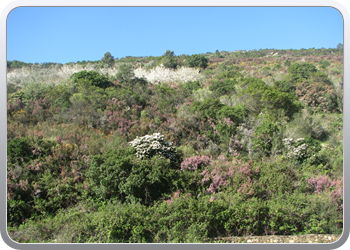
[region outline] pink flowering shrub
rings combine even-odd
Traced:
[[[322,175],[315,178],[313,175],[309,180],[308,178],[307,182],[311,188],[313,188],[315,193],[319,193],[323,191],[328,191],[328,189],[331,184],[331,180],[326,175]]]
[[[340,180],[336,180],[332,181],[331,185],[334,189],[330,194],[333,200],[333,203],[337,205],[338,207],[338,211],[341,212],[343,211],[343,176]]]
[[[330,192],[329,194],[332,198],[333,199],[333,203],[338,206],[338,211],[341,212],[343,211],[343,177],[339,180],[335,180],[331,181],[329,177],[325,175],[321,175],[316,178],[313,176],[308,180],[307,181],[309,184],[313,189],[316,194],[323,192]]]
[[[205,185],[210,183],[208,190],[207,191],[215,194],[220,188],[229,184],[238,192],[251,195],[254,194],[254,190],[252,188],[252,178],[259,174],[259,167],[253,170],[252,165],[252,161],[243,164],[235,159],[233,161],[229,161],[225,156],[221,155],[215,160],[210,163],[210,168],[205,170],[200,174],[203,176],[202,181]]]
[[[195,170],[206,166],[212,161],[212,157],[209,157],[205,155],[198,155],[196,156],[190,157],[185,159],[181,164],[181,170]]]

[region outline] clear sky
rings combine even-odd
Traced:
[[[343,20],[339,11],[330,7],[20,7],[11,11],[7,20],[7,60],[17,60],[29,63],[41,63],[46,62],[65,63],[86,60],[100,60],[108,50],[116,59],[128,56],[160,56],[167,50],[174,51],[175,55],[206,53],[206,52],[263,49],[335,48],[339,43],[343,43]]]

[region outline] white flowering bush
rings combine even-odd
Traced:
[[[306,155],[308,146],[303,142],[305,141],[304,138],[300,138],[296,140],[295,140],[291,138],[286,138],[284,139],[283,140],[285,147],[286,145],[287,151],[287,157],[290,158],[295,158],[298,160],[302,159]]]
[[[164,136],[159,133],[155,133],[152,135],[148,135],[141,137],[137,137],[133,141],[129,142],[130,145],[135,148],[137,157],[142,159],[145,158],[150,158],[156,155],[172,160],[174,160],[176,156],[176,152],[172,142],[169,142],[164,140]]]
[[[163,82],[174,82],[183,81],[181,82],[195,81],[201,79],[202,77],[199,71],[199,69],[196,69],[188,67],[182,67],[175,70],[174,69],[166,68],[164,65],[160,64],[162,65],[156,67],[152,69],[139,68],[135,69],[134,74],[135,72],[135,76],[139,78],[144,77],[146,78],[148,82],[155,84]]]
[[[301,162],[307,161],[308,164],[319,164],[323,162],[322,157],[319,153],[322,149],[322,147],[320,143],[316,140],[315,140],[310,137],[306,139],[302,138],[296,139],[298,140],[294,140],[291,138],[287,138],[283,139],[284,144],[287,150],[287,157],[295,159]]]

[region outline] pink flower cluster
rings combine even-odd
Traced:
[[[343,210],[343,176],[340,180],[336,180],[332,181],[331,186],[335,188],[330,194],[333,200],[333,203],[338,205],[339,212],[342,212]]]
[[[201,167],[205,167],[206,166],[212,161],[212,157],[209,157],[205,155],[198,155],[196,156],[190,157],[185,159],[181,164],[181,169],[182,171],[187,170],[195,170]]]
[[[234,169],[231,167],[228,172],[224,171],[223,169],[219,167],[215,167],[213,171],[210,174],[209,170],[206,170],[202,172],[202,174],[204,177],[202,180],[203,183],[206,183],[211,177],[212,181],[212,182],[207,190],[207,191],[215,194],[221,186],[227,185],[229,178],[234,176]]]
[[[340,213],[343,209],[343,177],[339,180],[335,180],[331,181],[329,177],[325,175],[321,175],[316,178],[313,176],[308,180],[306,181],[316,190],[313,192],[318,193],[322,192],[327,192],[331,189],[334,189],[329,193],[333,200],[333,203],[337,205]]]
[[[328,190],[328,189],[331,184],[331,180],[325,175],[321,175],[316,178],[313,176],[309,179],[307,181],[311,187],[312,187],[316,190],[313,192],[317,193],[321,193],[320,192]]]
[[[239,190],[236,191],[241,192],[247,192],[252,195],[255,191],[251,189],[251,177],[255,176],[255,175],[259,174],[259,167],[254,170],[252,168],[252,161],[246,162],[248,163],[242,164],[236,160],[232,161],[228,161],[226,157],[220,154],[216,160],[211,162],[210,164],[213,170],[206,169],[200,174],[203,176],[202,181],[205,184],[211,180],[212,181],[207,191],[212,193],[216,193],[220,187],[227,185],[230,179],[233,179],[237,173],[240,174],[244,181],[249,181],[243,184]]]

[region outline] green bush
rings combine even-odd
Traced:
[[[318,71],[317,70],[317,69],[313,64],[307,63],[298,64],[300,63],[294,63],[288,68],[288,72],[292,75],[293,79],[297,82],[301,82],[304,80],[309,79],[312,74]]]
[[[158,156],[154,156],[147,159],[142,160],[136,157],[136,152],[134,148],[130,146],[107,151],[105,155],[92,157],[90,166],[87,172],[87,176],[94,184],[92,188],[95,194],[97,199],[101,200],[116,199],[124,202],[149,204],[160,198],[163,193],[169,192],[172,187],[172,178],[174,178],[176,173],[168,159],[163,159]]]
[[[95,71],[88,71],[85,70],[78,72],[71,75],[70,80],[71,78],[73,82],[82,85],[91,85],[96,86],[100,88],[104,88],[104,89],[111,86],[112,84],[106,76],[102,75]]]
[[[294,113],[298,112],[302,108],[301,104],[297,100],[297,96],[293,93],[284,92],[279,88],[275,86],[271,87],[267,85],[261,80],[250,80],[243,83],[248,84],[247,88],[243,89],[239,95],[242,100],[246,103],[248,109],[258,115],[261,111],[267,111],[283,109],[287,117],[292,117]]]
[[[209,90],[214,92],[213,93],[218,97],[219,97],[223,95],[230,95],[235,93],[236,91],[235,84],[236,86],[237,82],[236,80],[226,79],[223,81],[215,81],[210,85]]]
[[[217,116],[218,111],[224,106],[219,100],[220,99],[210,98],[206,98],[203,102],[195,101],[191,103],[191,108],[194,112],[198,112],[202,115],[201,116],[207,119],[211,118],[215,119]]]
[[[199,67],[204,69],[206,68],[208,64],[208,59],[203,55],[199,55],[196,54],[189,56],[184,63],[185,66],[192,67]]]

